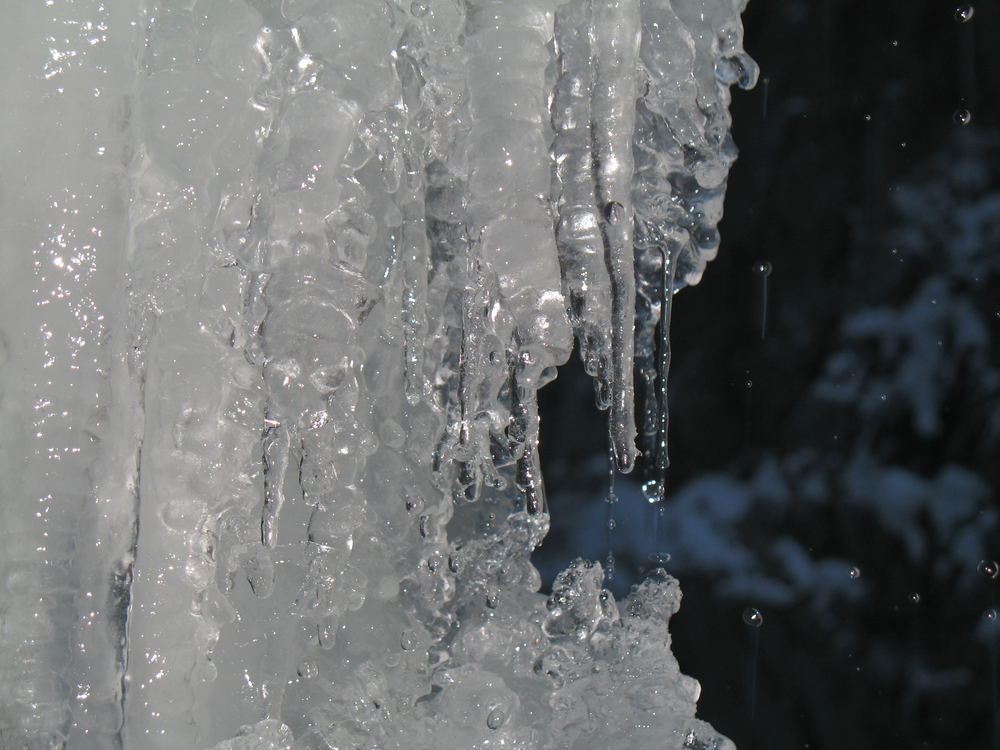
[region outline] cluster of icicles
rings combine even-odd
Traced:
[[[601,565],[575,561],[545,597],[529,556],[548,528],[538,455],[537,391],[569,356],[575,338],[608,420],[618,470],[634,468],[638,410],[656,496],[665,470],[669,309],[674,290],[697,281],[716,251],[726,176],[736,152],[729,134],[729,86],[753,86],[757,68],[741,49],[743,0],[417,0],[406,8],[390,0],[173,0],[101,4],[80,0],[112,34],[132,35],[133,71],[116,79],[127,96],[120,129],[126,191],[120,284],[110,300],[109,368],[87,503],[60,516],[75,535],[62,553],[50,547],[22,555],[48,573],[19,579],[26,611],[50,624],[43,640],[13,613],[0,645],[19,654],[19,685],[0,695],[0,744],[5,748],[287,750],[617,749],[728,748],[732,745],[694,717],[699,684],[680,673],[669,647],[667,621],[680,602],[676,582],[660,570],[618,604],[605,589]],[[635,409],[633,371],[644,379],[646,402]]]

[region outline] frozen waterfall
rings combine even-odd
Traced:
[[[674,290],[696,282],[716,251],[726,176],[736,152],[729,134],[729,85],[753,86],[757,67],[741,49],[743,0],[373,0],[46,0],[5,4],[8,43],[0,47],[3,293],[0,338],[3,485],[0,506],[0,746],[5,750],[250,750],[653,749],[733,747],[694,715],[699,683],[679,672],[666,626],[681,596],[675,580],[658,570],[619,603],[605,590],[601,565],[578,561],[560,575],[547,598],[528,556],[547,531],[535,397],[577,343],[609,423],[616,464],[629,472],[639,447],[665,472],[669,308]],[[633,371],[647,397],[636,428]],[[649,490],[662,499],[662,479],[654,470]]]

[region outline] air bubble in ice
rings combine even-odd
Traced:
[[[743,611],[742,618],[745,624],[751,627],[758,628],[762,626],[764,621],[764,617],[760,610],[755,607],[748,607]]]
[[[606,221],[610,224],[615,225],[621,222],[624,217],[625,210],[623,205],[617,201],[610,201],[604,205],[604,216]]]
[[[488,714],[486,722],[488,728],[492,730],[497,730],[503,725],[506,720],[507,716],[506,712],[500,707],[495,707]]]

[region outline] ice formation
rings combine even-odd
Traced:
[[[732,745],[694,717],[699,684],[680,673],[669,647],[667,621],[680,602],[676,582],[660,570],[619,603],[604,588],[600,565],[575,561],[545,597],[528,555],[547,530],[535,395],[570,354],[574,333],[609,421],[616,462],[626,472],[636,460],[632,362],[648,386],[642,434],[661,469],[666,465],[666,323],[674,290],[697,279],[716,251],[725,178],[735,153],[729,134],[729,85],[752,86],[756,67],[741,49],[740,0],[416,0],[406,8],[390,0],[49,0],[5,6],[10,41],[0,51],[4,96],[0,152],[4,286],[0,343],[3,477],[0,624],[0,745],[4,749],[176,749],[724,748]]]

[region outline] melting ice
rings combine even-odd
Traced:
[[[535,397],[577,343],[609,425],[616,464],[629,472],[637,456],[633,371],[642,377],[641,446],[654,469],[649,491],[660,498],[667,459],[665,402],[671,295],[699,278],[716,251],[726,176],[736,152],[729,134],[729,86],[753,86],[757,67],[741,49],[741,0],[370,0],[52,0],[7,8],[1,155],[4,286],[0,343],[3,475],[0,624],[0,744],[3,748],[162,749],[729,748],[732,744],[694,717],[699,683],[679,673],[666,626],[681,596],[674,580],[659,570],[619,603],[605,589],[601,565],[578,560],[560,575],[547,598],[528,556],[547,531]]]

